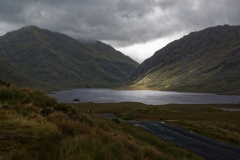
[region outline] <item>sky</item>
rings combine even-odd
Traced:
[[[8,32],[28,25],[32,25],[58,32],[64,33],[77,39],[92,40],[99,40],[109,44],[118,50],[129,56],[140,63],[152,55],[158,50],[174,40],[178,39],[191,32],[201,30],[208,27],[227,24],[232,25],[240,25],[240,0],[0,0],[0,36]]]

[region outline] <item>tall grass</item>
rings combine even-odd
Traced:
[[[0,109],[0,135],[8,135],[4,137],[4,141],[0,141],[0,151],[3,156],[0,159],[27,160],[77,160],[81,159],[92,160],[118,160],[122,159],[127,160],[164,159],[169,160],[181,158],[182,159],[198,159],[200,158],[190,155],[189,157],[189,153],[175,148],[167,143],[155,138],[144,131],[139,129],[130,129],[134,126],[127,126],[123,123],[117,123],[113,121],[104,119],[95,115],[91,115],[82,113],[65,104],[58,104],[55,99],[50,98],[43,93],[42,92],[28,89],[20,89],[13,87],[8,88],[0,88],[0,97],[2,94]],[[52,107],[52,112],[48,115],[42,116],[40,110],[47,107]],[[1,148],[5,148],[7,150],[3,153]],[[169,150],[164,148],[172,148]]]
[[[29,104],[29,103],[33,104],[37,107],[53,107],[57,105],[57,101],[53,98],[49,97],[45,94],[42,92],[38,90],[27,89],[27,88],[20,89],[14,86],[10,86],[12,87],[0,87],[0,103],[6,103],[14,105],[21,104]]]

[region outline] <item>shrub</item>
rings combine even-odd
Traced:
[[[112,120],[118,124],[120,124],[120,123],[119,119],[114,119]]]
[[[53,98],[48,96],[42,92],[40,91],[35,91],[31,93],[31,95],[33,103],[34,104],[37,106],[42,108],[43,107],[53,107],[57,105],[57,103],[56,99]]]

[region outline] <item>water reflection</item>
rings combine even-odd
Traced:
[[[174,92],[160,91],[138,90],[122,90],[100,89],[75,89],[73,90],[67,90],[54,93],[49,95],[56,98],[59,102],[70,103],[82,103],[86,102],[103,103],[129,102],[138,102],[146,104],[158,105],[163,104],[232,104],[230,103],[236,104],[240,103],[240,96],[228,95],[219,95],[203,93],[194,93]],[[79,99],[79,102],[73,102],[73,99]]]

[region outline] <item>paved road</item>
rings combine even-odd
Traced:
[[[182,128],[178,127],[162,122],[140,122],[134,121],[136,122],[131,122],[133,123],[137,126],[141,127],[155,135],[161,139],[163,139],[171,142],[175,144],[180,147],[184,148],[206,159],[207,160],[240,160],[240,147],[238,147],[222,143],[205,137],[190,131],[186,130]]]

